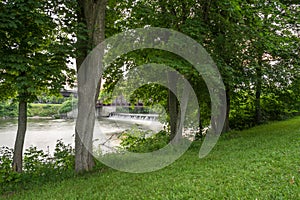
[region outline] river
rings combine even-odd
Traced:
[[[29,118],[28,123],[24,147],[27,148],[31,146],[35,146],[39,149],[41,149],[46,152],[53,153],[55,148],[56,141],[60,139],[66,144],[71,144],[74,148],[74,137],[75,121],[66,119],[41,119]],[[163,125],[157,121],[143,120],[101,118],[97,120],[95,124],[94,137],[94,145],[97,146],[101,143],[101,150],[104,152],[110,152],[114,147],[118,146],[120,141],[117,136],[122,131],[130,129],[134,126],[144,130],[149,130],[158,131],[162,129]],[[0,120],[0,146],[5,146],[13,148],[17,130],[17,119],[10,119],[8,120]]]

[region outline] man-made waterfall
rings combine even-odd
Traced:
[[[158,116],[160,115],[156,114],[143,114],[127,113],[120,113],[112,112],[114,113],[110,113],[109,118],[126,119],[131,120],[129,119],[136,120],[143,120],[156,121],[158,120]]]

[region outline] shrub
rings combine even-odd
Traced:
[[[159,133],[153,134],[152,132],[139,130],[135,127],[130,130],[126,131],[120,135],[121,142],[120,144],[123,149],[133,152],[145,153],[146,152],[151,152],[162,148],[168,144],[170,136],[167,132],[163,130],[158,132]]]
[[[0,105],[0,117],[14,117],[18,116],[18,113],[17,104],[13,102],[5,101],[6,102],[1,102]]]
[[[24,165],[23,163],[24,172],[32,174],[36,174],[40,175],[43,170],[44,167],[45,169],[45,166],[50,164],[51,163],[50,158],[50,156],[44,153],[43,150],[38,150],[37,147],[29,147],[29,149],[26,149],[24,155]]]
[[[6,184],[7,183],[15,183],[20,181],[20,174],[16,172],[13,171],[11,165],[12,167],[12,160],[13,150],[7,147],[1,147],[0,152],[0,184],[1,186]]]
[[[59,108],[59,113],[65,113],[69,112],[73,110],[75,105],[77,105],[78,100],[73,98],[71,98],[69,99],[63,103],[60,109]]]
[[[42,184],[49,181],[54,181],[61,180],[65,177],[69,177],[74,174],[73,170],[75,162],[74,155],[74,149],[69,145],[64,144],[61,140],[57,140],[54,156],[47,154],[42,150],[39,150],[35,147],[31,147],[25,150],[24,154],[23,173],[17,173],[12,170],[12,164],[13,150],[3,146],[0,150],[0,194],[13,190],[20,187],[27,188],[33,183]]]
[[[67,145],[62,142],[62,140],[58,140],[56,144],[56,146],[54,154],[54,158],[53,158],[55,163],[54,164],[56,168],[64,170],[70,170],[74,169],[75,159],[74,154],[76,153],[70,144]]]
[[[58,114],[58,112],[59,108],[60,110],[61,104],[29,104],[28,107],[28,116],[36,116],[45,117],[49,116],[50,117],[54,116]]]

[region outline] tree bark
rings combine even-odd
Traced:
[[[175,137],[177,130],[178,108],[178,101],[176,96],[172,90],[175,91],[177,90],[176,86],[177,82],[177,77],[175,73],[176,72],[169,72],[168,75],[168,82],[169,86],[168,95],[168,107],[170,119],[170,140],[171,140]]]
[[[256,68],[256,80],[255,103],[255,122],[256,124],[260,124],[262,119],[261,118],[261,99],[262,81],[262,71],[261,67],[262,63],[260,60],[258,63],[258,66]]]
[[[227,87],[226,92],[226,116],[223,128],[222,133],[226,133],[226,132],[230,131],[229,115],[230,113],[230,91],[229,87]]]
[[[19,101],[18,120],[18,127],[17,134],[15,142],[13,157],[13,161],[12,166],[13,170],[17,172],[22,172],[23,164],[22,157],[23,159],[23,149],[25,137],[25,135],[27,127],[27,103],[25,100],[21,100]]]
[[[176,134],[172,141],[173,144],[178,144],[182,138],[184,126],[184,124],[187,108],[189,100],[190,90],[188,81],[187,83],[186,81],[182,90],[181,95],[180,106],[178,110],[177,108],[177,115],[176,130],[175,134]],[[178,106],[177,107],[178,109]]]
[[[88,41],[78,38],[78,49],[79,55],[76,59],[77,65],[77,71],[78,71],[85,58],[88,54],[89,50],[95,47],[104,40],[105,18],[105,12],[106,8],[107,0],[78,0],[78,4],[79,8],[77,15],[78,15],[78,21],[84,24],[87,31]],[[77,120],[85,120],[85,128],[79,131],[76,127],[75,134],[75,172],[91,171],[95,164],[93,156],[92,157],[93,135],[95,119],[95,112],[93,107],[88,110],[82,110],[81,103],[91,103],[94,108],[99,95],[100,91],[101,80],[99,80],[97,86],[94,97],[93,98],[93,102],[88,102],[82,101],[84,94],[79,94],[79,99],[78,116]],[[78,81],[78,83],[78,89],[80,86]]]

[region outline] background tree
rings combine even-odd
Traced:
[[[291,114],[293,109],[287,109],[283,108],[288,96],[281,96],[283,90],[290,88],[293,82],[297,80],[299,72],[299,50],[297,46],[299,39],[295,33],[297,33],[297,25],[299,6],[294,1],[264,1],[260,0],[250,1],[207,1],[201,0],[193,1],[159,0],[155,1],[141,0],[136,2],[129,0],[122,2],[116,3],[114,9],[118,11],[119,19],[113,26],[107,25],[109,30],[118,31],[134,28],[141,28],[149,26],[170,28],[181,32],[191,37],[203,45],[213,58],[219,69],[226,87],[227,115],[223,131],[229,131],[231,122],[232,128],[240,128],[252,126],[270,119],[280,119]],[[177,59],[172,66],[186,76],[197,91],[207,91],[205,84],[196,83],[201,77],[192,79],[186,63],[181,66]],[[209,118],[209,103],[201,100],[200,105],[202,109],[200,116]],[[115,70],[110,75],[105,87],[120,77],[121,70]],[[159,57],[152,51],[148,51],[148,54],[156,55],[157,61],[162,62],[163,58],[167,60],[169,54],[163,54]],[[144,58],[151,58],[151,55],[144,55]],[[122,59],[129,59],[133,57],[127,56]],[[202,97],[199,92],[198,100]]]

